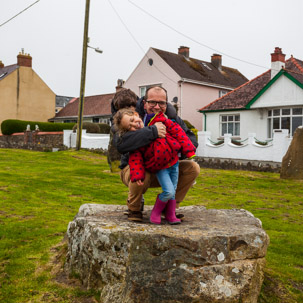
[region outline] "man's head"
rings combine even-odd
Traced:
[[[136,94],[132,91],[129,89],[127,89],[123,88],[122,90],[118,91],[115,95],[113,99],[113,103],[116,110],[119,110],[123,108],[129,108],[131,107],[135,109],[136,108],[137,98]]]
[[[143,121],[142,121],[137,112],[133,110],[128,108],[123,108],[125,109],[121,109],[115,114],[114,119],[114,124],[119,133],[122,134],[128,131],[135,131],[144,127]]]
[[[147,90],[144,99],[144,107],[145,111],[149,114],[153,113],[157,113],[161,112],[165,113],[165,112],[167,108],[167,93],[165,89],[159,86],[155,86],[148,89]]]

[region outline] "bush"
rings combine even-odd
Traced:
[[[195,129],[195,125],[194,127],[188,120],[183,120],[186,125],[190,130]]]
[[[72,129],[75,123],[55,123],[49,122],[27,121],[21,120],[7,119],[9,120],[4,120],[1,125],[1,128],[2,134],[6,135],[10,135],[14,133],[24,132],[27,128],[27,125],[30,125],[30,128],[32,131],[35,130],[35,126],[38,125],[40,131],[51,132],[61,131],[69,129]]]
[[[100,129],[100,133],[105,134],[109,134],[110,132],[111,127],[107,124],[105,123],[100,123],[98,124]]]
[[[185,120],[183,120],[187,127],[193,132],[197,139],[198,141],[198,131],[189,121]]]
[[[197,140],[198,140],[198,130],[195,128],[191,128],[193,129],[190,129],[194,134],[195,135]]]
[[[97,123],[87,122],[83,122],[82,126],[83,127],[81,128],[86,130],[86,133],[100,133],[100,129]],[[75,124],[73,128],[73,131],[76,132],[77,128],[77,124]]]

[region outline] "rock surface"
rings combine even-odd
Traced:
[[[283,158],[282,162],[281,171],[280,177],[286,179],[303,179],[303,127],[301,126],[296,129],[292,141],[289,147],[287,152]]]
[[[123,212],[126,207],[111,205],[83,204],[73,222],[69,223],[67,232],[68,240],[68,251],[65,269],[68,274],[77,274],[87,288],[93,288],[101,291],[101,301],[105,303],[114,302],[120,303],[203,302],[228,302],[256,302],[262,285],[266,251],[269,243],[269,238],[261,226],[261,221],[245,210],[222,210],[206,209],[202,206],[180,207],[185,216],[185,221],[180,225],[172,226],[164,223],[158,226],[148,222],[151,207],[146,206],[145,221],[141,224],[129,222]]]

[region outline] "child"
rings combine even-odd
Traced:
[[[195,156],[195,148],[182,129],[178,124],[166,118],[162,112],[155,114],[149,114],[145,116],[145,125],[144,125],[137,112],[131,109],[120,109],[114,117],[114,124],[120,134],[130,131],[135,131],[143,127],[152,125],[158,122],[162,122],[166,127],[166,138],[158,138],[150,144],[141,148],[130,154],[129,161],[131,182],[135,182],[139,185],[144,185],[145,169],[149,170],[152,173],[156,173],[157,178],[162,188],[163,192],[157,196],[156,202],[150,216],[150,222],[154,224],[161,224],[161,212],[165,209],[165,218],[169,224],[180,224],[181,220],[177,219],[175,213],[176,206],[175,193],[178,181],[178,175],[179,159],[178,154],[180,151],[188,157],[186,158],[191,158]]]

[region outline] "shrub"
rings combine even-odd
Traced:
[[[193,132],[196,137],[197,141],[198,139],[198,130],[187,120],[183,120],[187,127]]]
[[[198,140],[198,130],[195,128],[191,128],[193,129],[190,129],[194,134],[195,135],[197,140]]]
[[[10,135],[14,133],[23,132],[27,129],[27,125],[30,125],[30,128],[32,131],[35,130],[35,126],[38,125],[40,131],[51,132],[62,131],[66,129],[72,129],[75,123],[55,123],[49,122],[27,121],[21,120],[7,119],[9,120],[4,120],[1,125],[1,128],[2,134],[6,135]]]
[[[195,125],[194,127],[188,120],[183,120],[186,125],[190,130],[195,129]]]
[[[83,122],[82,127],[82,129],[86,129],[86,133],[100,133],[100,129],[97,123],[87,122]],[[73,131],[76,132],[77,128],[77,124],[75,124],[73,128]]]
[[[110,132],[111,127],[107,124],[105,123],[100,123],[98,124],[100,129],[100,133],[105,134],[109,134]]]

